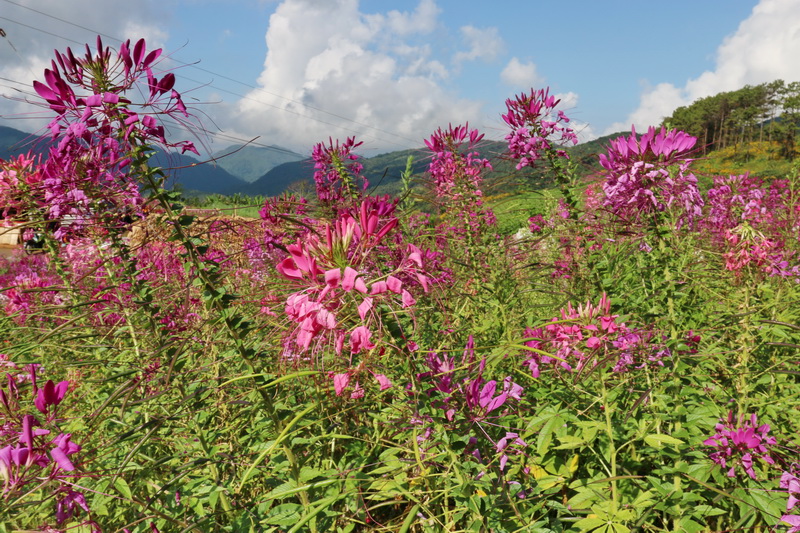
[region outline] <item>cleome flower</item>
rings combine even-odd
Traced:
[[[610,142],[607,153],[599,156],[600,163],[607,172],[603,190],[605,194],[604,205],[620,218],[633,223],[638,222],[643,214],[664,211],[669,208],[679,209],[678,226],[690,224],[701,215],[703,203],[697,184],[697,179],[690,169],[692,159],[688,157],[697,140],[683,131],[662,129],[658,132],[652,127],[639,139],[633,126],[630,137],[620,137]]]
[[[747,420],[741,414],[736,420],[731,410],[727,417],[715,426],[716,431],[715,435],[703,441],[704,445],[717,449],[710,454],[711,461],[725,468],[730,467],[727,473],[727,477],[735,477],[737,464],[753,479],[757,479],[753,466],[754,459],[759,458],[766,463],[772,465],[774,461],[770,454],[770,447],[776,444],[776,438],[767,436],[771,427],[766,424],[758,426],[756,413],[751,415]]]
[[[578,140],[574,130],[565,125],[571,121],[561,110],[554,110],[561,101],[549,94],[549,87],[518,95],[515,99],[506,99],[507,113],[501,116],[511,129],[511,133],[507,134],[505,138],[508,143],[508,153],[511,158],[518,161],[516,168],[519,170],[527,166],[533,167],[535,162],[544,157],[555,157],[568,159],[568,155],[560,146],[571,144],[577,144]]]
[[[672,355],[654,331],[631,328],[618,320],[619,315],[611,314],[610,301],[604,293],[596,306],[591,302],[574,307],[570,304],[561,311],[561,316],[538,328],[527,328],[525,332],[526,339],[523,344],[531,349],[525,352],[524,364],[535,378],[539,378],[543,367],[552,366],[560,373],[580,373],[608,363],[614,373],[622,373],[652,365],[663,366],[663,359]]]

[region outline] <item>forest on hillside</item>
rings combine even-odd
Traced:
[[[777,157],[792,159],[796,156],[796,142],[797,130],[800,125],[800,82],[786,82],[782,79],[756,85],[747,85],[740,89],[698,99],[690,105],[677,108],[670,116],[665,118],[662,125],[684,131],[698,138],[704,154],[712,150],[757,141],[777,141],[781,147]]]

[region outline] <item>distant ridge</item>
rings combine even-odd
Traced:
[[[172,187],[177,185],[188,193],[215,193],[229,195],[244,191],[247,182],[217,166],[206,164],[199,164],[198,160],[189,156],[157,150],[152,159],[153,164],[163,168],[168,175],[167,186]],[[49,137],[37,136],[4,126],[0,126],[0,158],[7,160],[13,156],[31,151],[40,154],[46,153],[50,145]]]
[[[168,186],[178,185],[189,195],[217,193],[227,195],[237,194],[275,196],[291,188],[313,188],[314,163],[310,158],[279,147],[245,146],[238,145],[215,152],[212,156],[216,161],[201,164],[196,158],[175,153],[158,152],[152,160],[169,174]],[[413,156],[412,173],[417,176],[424,174],[431,160],[431,151],[421,147],[416,149],[398,151],[360,159],[364,167],[363,173],[370,183],[370,189],[377,194],[397,194],[401,187],[401,174],[405,171],[408,157]],[[489,159],[494,170],[486,176],[487,182],[499,182],[507,178],[526,182],[534,188],[550,186],[549,181],[539,168],[516,171],[515,162],[505,159],[506,143],[501,141],[483,141],[477,149],[483,157]],[[630,132],[620,132],[577,145],[566,149],[577,166],[579,175],[588,175],[600,170],[597,154],[605,151],[609,140]],[[0,126],[0,158],[7,159],[12,155],[25,152],[33,146],[45,151],[50,139],[37,137],[12,128]]]
[[[252,183],[277,166],[287,163],[303,160],[307,157],[278,146],[269,146],[237,145],[213,153],[211,157],[217,161],[210,164],[215,164],[234,176],[248,183]]]

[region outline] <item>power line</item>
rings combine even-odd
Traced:
[[[349,118],[266,90],[213,71],[170,57],[171,60],[181,65],[190,67],[244,86],[270,95],[341,120],[410,142],[416,145],[418,141],[371,125],[359,122]],[[211,88],[245,99],[305,118],[330,126],[340,128],[353,133],[358,133],[357,130],[349,129],[337,124],[327,122],[312,116],[306,115],[247,96],[209,84]],[[11,0],[2,0],[8,3],[75,27],[115,41],[121,43],[121,39],[103,33],[50,14],[18,3]],[[45,31],[4,17],[0,17],[15,23],[80,45],[84,43]],[[389,143],[406,148],[414,148],[384,139],[379,139]],[[198,84],[203,82],[183,77]]]
[[[80,45],[86,44],[48,31],[26,24],[20,22],[6,17],[0,16],[0,19],[8,21],[13,23],[36,31],[58,38]]]

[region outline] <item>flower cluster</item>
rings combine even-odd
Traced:
[[[44,205],[43,173],[40,167],[40,159],[29,153],[19,155],[6,161],[0,159],[0,218],[14,218],[19,215],[23,215]]]
[[[746,222],[730,230],[725,231],[725,237],[728,244],[728,250],[723,254],[726,269],[737,273],[749,266],[757,268],[770,276],[800,276],[800,266],[796,265],[790,268],[788,260],[791,254],[787,252],[779,242],[769,239],[762,233],[754,229]]]
[[[428,169],[436,197],[445,215],[445,219],[440,228],[442,234],[463,241],[483,233],[484,229],[496,225],[496,219],[492,210],[484,207],[481,186],[484,171],[492,168],[488,160],[481,157],[475,149],[484,136],[475,129],[470,130],[468,124],[459,126],[449,126],[447,130],[438,129],[429,139],[425,140],[426,145],[434,154]]]
[[[722,419],[715,427],[716,434],[702,442],[706,445],[717,449],[710,454],[711,461],[725,468],[730,467],[727,473],[727,477],[736,477],[736,466],[744,469],[749,477],[756,479],[753,463],[755,459],[760,459],[771,466],[775,462],[771,455],[770,448],[777,443],[775,438],[768,436],[771,427],[767,424],[757,425],[757,416],[753,413],[748,419],[741,415],[737,419],[731,410],[726,419]]]
[[[688,158],[697,139],[681,131],[662,128],[658,131],[652,127],[640,139],[633,127],[630,137],[620,137],[610,142],[608,153],[599,155],[600,163],[607,172],[603,190],[605,194],[604,204],[616,216],[630,223],[638,223],[644,214],[664,211],[671,207],[679,211],[677,226],[691,224],[702,212],[703,201],[697,185],[697,179],[690,169],[692,159]]]
[[[612,372],[621,373],[651,365],[663,366],[663,359],[671,355],[670,351],[652,331],[634,329],[618,321],[619,315],[610,314],[610,300],[604,294],[596,306],[591,303],[573,308],[571,304],[561,311],[561,317],[555,318],[542,327],[526,329],[525,335],[527,339],[524,343],[530,350],[526,352],[524,364],[530,371],[534,378],[538,378],[544,365],[552,366],[560,372],[579,373],[606,364],[612,365]]]
[[[59,525],[74,517],[82,510],[88,513],[89,509],[83,494],[73,489],[74,484],[69,480],[77,476],[73,456],[81,451],[81,446],[71,441],[72,435],[58,430],[58,408],[69,389],[69,381],[55,383],[50,379],[41,387],[37,386],[38,365],[28,365],[22,368],[10,361],[5,354],[0,354],[0,367],[6,369],[6,386],[0,388],[0,481],[2,485],[0,496],[5,500],[24,494],[34,486],[50,488],[56,500],[56,520]],[[29,401],[22,392],[30,385],[33,406],[44,418],[44,424],[32,414],[28,414]]]
[[[424,453],[438,445],[436,435],[442,426],[453,434],[470,435],[464,453],[468,460],[478,464],[478,478],[486,474],[486,468],[496,463],[500,471],[505,471],[510,456],[525,455],[526,442],[511,428],[505,426],[503,418],[514,411],[525,390],[509,376],[499,380],[487,379],[487,357],[476,358],[474,340],[470,334],[461,358],[429,351],[423,362],[427,370],[416,375],[420,395],[414,398],[414,409],[418,412],[412,419],[412,425],[422,426],[422,432],[417,434],[417,444]]]
[[[435,191],[438,198],[455,201],[463,197],[482,196],[481,188],[482,174],[485,168],[491,170],[491,166],[488,160],[481,157],[475,149],[477,145],[485,136],[476,129],[469,130],[469,124],[454,127],[450,125],[447,130],[438,129],[430,138],[425,140],[425,144],[434,154],[429,167],[429,173],[433,179]],[[466,152],[462,147],[466,142]]]
[[[69,47],[65,53],[55,52],[56,59],[44,73],[44,83],[34,80],[33,87],[57,115],[49,126],[54,140],[60,138],[59,150],[71,142],[82,140],[90,144],[92,135],[121,131],[125,140],[180,148],[184,152],[198,152],[191,142],[170,143],[166,140],[164,127],[158,124],[153,115],[165,115],[180,121],[189,116],[180,94],[174,89],[175,75],[171,72],[158,79],[152,70],[163,50],[158,49],[147,52],[145,39],[141,39],[132,46],[130,40],[123,42],[115,55],[103,43],[98,35],[96,54],[87,46],[85,56],[77,58]],[[144,84],[147,98],[138,105],[139,113],[131,100],[123,96]],[[82,93],[75,93],[75,86]]]
[[[152,70],[161,53],[160,49],[148,52],[143,38],[131,46],[130,41],[124,42],[117,53],[111,53],[98,36],[96,53],[87,46],[84,57],[76,56],[70,48],[64,53],[56,52],[56,59],[44,73],[44,81],[32,83],[36,92],[57,115],[49,125],[54,143],[41,167],[39,178],[35,179],[35,191],[23,191],[37,200],[47,220],[56,223],[55,238],[62,239],[83,231],[125,227],[124,221],[134,215],[142,215],[140,208],[143,202],[137,181],[142,165],[131,165],[138,146],[154,144],[198,153],[191,141],[169,142],[156,116],[166,116],[184,125],[189,115],[179,93],[173,89],[176,77],[170,72],[158,79]],[[135,103],[126,95],[136,92],[146,95],[142,102]]]
[[[425,363],[429,370],[417,375],[417,379],[430,386],[426,391],[427,395],[433,399],[433,405],[442,411],[446,419],[452,423],[459,412],[462,417],[474,422],[479,422],[487,419],[491,413],[499,409],[511,399],[520,400],[523,388],[512,381],[510,376],[505,378],[500,387],[496,380],[486,380],[483,375],[486,367],[485,356],[479,363],[475,361],[473,336],[469,336],[460,364],[456,365],[455,358],[431,352],[427,355]]]
[[[560,100],[549,94],[549,87],[518,95],[515,99],[506,99],[507,113],[501,116],[512,131],[505,138],[508,143],[509,154],[513,159],[518,160],[517,169],[521,169],[527,166],[533,166],[537,160],[545,156],[559,158],[568,158],[567,152],[553,145],[577,144],[578,140],[574,130],[565,125],[571,121],[561,110],[555,112]]]
[[[38,310],[44,307],[62,306],[68,300],[60,290],[61,280],[50,268],[50,262],[47,256],[41,255],[25,255],[20,254],[11,261],[0,259],[0,267],[5,267],[0,275],[0,286],[8,288],[0,292],[0,306],[7,316],[14,317],[14,321],[19,324],[23,324],[37,315]]]
[[[354,137],[350,137],[342,144],[329,138],[328,144],[322,143],[316,144],[311,152],[315,170],[314,177],[318,199],[323,205],[335,208],[344,202],[345,206],[350,206],[357,202],[369,185],[368,180],[361,175],[363,167],[358,161],[358,156],[352,151],[364,143],[356,142]]]
[[[343,354],[346,341],[349,345],[348,367],[355,355],[367,353],[376,346],[373,334],[382,328],[382,319],[378,310],[382,305],[409,310],[417,303],[407,283],[400,279],[399,275],[412,276],[424,291],[428,291],[428,277],[424,274],[422,252],[415,246],[407,244],[403,261],[389,272],[384,272],[377,263],[377,251],[382,243],[397,226],[399,220],[392,214],[396,205],[379,199],[365,198],[356,212],[344,212],[335,221],[324,225],[324,239],[312,233],[304,240],[288,246],[289,255],[277,265],[277,272],[300,287],[286,298],[285,313],[295,325],[285,341],[285,354],[294,358],[308,352],[318,353],[331,345],[338,357]],[[335,383],[348,383],[355,375],[351,367],[346,381],[340,375]],[[336,394],[342,394],[346,385],[339,385]]]
[[[780,488],[786,490],[788,497],[786,509],[787,513],[792,511],[794,507],[800,503],[800,464],[793,464],[789,470],[783,472],[780,481]],[[800,515],[792,514],[786,514],[781,517],[782,522],[791,526],[788,533],[795,533],[800,532]]]
[[[792,197],[787,180],[773,180],[769,183],[746,174],[714,178],[714,186],[708,192],[707,213],[701,224],[701,228],[722,251],[726,269],[738,273],[748,266],[754,267],[770,276],[799,276],[800,271],[794,251],[786,248],[788,243],[800,238],[800,214]]]

